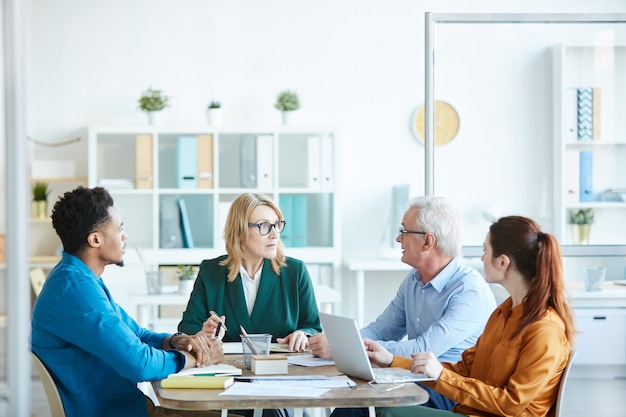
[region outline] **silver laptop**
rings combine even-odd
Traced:
[[[416,381],[427,381],[435,379],[422,374],[416,374],[401,368],[374,368],[371,364],[362,341],[355,319],[342,317],[320,312],[319,317],[336,365],[337,369],[349,376],[378,383],[400,383]]]

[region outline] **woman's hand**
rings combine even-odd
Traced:
[[[219,323],[221,320],[224,325],[225,323],[225,316],[219,317],[215,315],[211,315],[203,324],[201,332],[206,334],[206,335],[214,337],[221,340],[225,334],[225,329],[223,324],[221,327],[219,336],[215,334]]]
[[[278,338],[276,339],[278,343],[285,344],[289,345],[289,350],[296,352],[302,352],[307,350],[309,344],[307,335],[304,332],[297,330],[283,338]]]
[[[393,360],[393,355],[382,346],[378,343],[368,338],[364,338],[363,341],[367,354],[371,362],[380,367],[389,367]]]
[[[413,360],[411,367],[411,372],[415,373],[424,374],[429,377],[438,379],[440,376],[444,368],[436,357],[432,352],[420,352],[416,353],[412,353],[411,356]]]

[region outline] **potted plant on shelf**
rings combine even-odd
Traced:
[[[207,111],[207,116],[209,125],[214,126],[219,126],[222,124],[223,116],[223,111],[221,107],[221,101],[211,101],[208,106]]]
[[[570,225],[572,236],[572,240],[574,244],[589,244],[590,229],[591,225],[594,221],[594,212],[592,208],[585,208],[587,209],[569,210],[568,213],[568,222]]]
[[[195,278],[195,271],[193,265],[177,265],[178,272],[179,284],[178,293],[184,295],[189,295],[193,287]]]
[[[144,91],[143,91],[139,101],[139,108],[148,114],[149,122],[150,125],[159,125],[159,120],[158,116],[163,109],[169,106],[169,101],[170,97],[164,95],[162,91],[163,90],[153,89],[151,87]]]
[[[290,112],[300,109],[300,105],[299,98],[296,92],[290,90],[286,90],[279,93],[277,100],[274,106],[277,109],[281,111],[282,115],[283,124],[288,126],[290,117]]]
[[[47,199],[50,193],[49,184],[45,182],[35,182],[32,188],[33,199],[32,204],[32,216],[38,218],[43,218],[47,217]]]

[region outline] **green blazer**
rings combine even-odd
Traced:
[[[225,315],[227,331],[223,340],[227,342],[240,341],[240,324],[249,334],[266,333],[272,334],[272,341],[286,336],[297,329],[312,334],[321,332],[318,310],[312,283],[305,265],[302,261],[287,257],[285,266],[280,269],[280,276],[273,272],[269,259],[264,260],[260,283],[254,307],[250,316],[248,314],[240,275],[232,282],[227,281],[228,268],[219,264],[227,257],[224,255],[217,258],[203,261],[200,266],[199,273],[182,319],[178,327],[179,331],[189,334],[194,334],[201,330],[204,322],[209,317],[211,309],[220,315]]]

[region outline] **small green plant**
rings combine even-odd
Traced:
[[[169,97],[164,95],[162,91],[155,89],[149,88],[141,93],[142,95],[139,100],[139,107],[141,110],[146,112],[163,110],[164,108],[169,106]]]
[[[277,100],[275,104],[275,108],[282,111],[294,111],[300,109],[300,104],[298,96],[294,91],[286,90],[279,93]]]
[[[182,264],[177,266],[179,280],[184,281],[189,280],[193,280],[194,278],[195,270],[194,272],[194,267],[191,265],[182,265]]]
[[[594,212],[592,208],[586,208],[588,209],[569,210],[568,215],[568,224],[577,224],[579,225],[584,224],[592,224],[594,221]]]
[[[211,101],[209,105],[208,106],[209,109],[217,109],[221,108],[221,103],[218,101]]]
[[[33,186],[32,187],[33,201],[47,201],[50,192],[49,185],[48,183],[42,182],[35,182]]]

